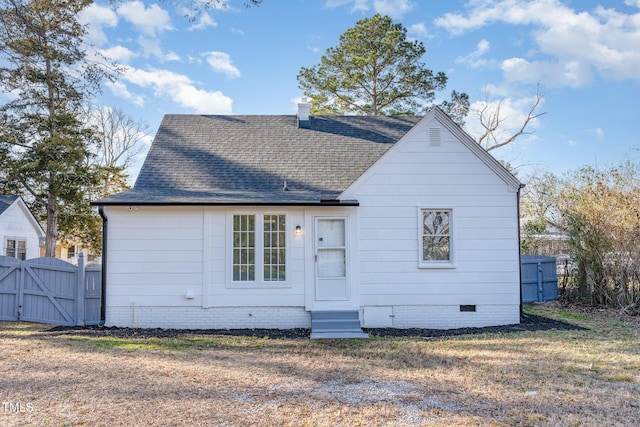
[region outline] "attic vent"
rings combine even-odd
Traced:
[[[432,146],[440,146],[441,144],[441,129],[439,128],[429,128],[428,131],[428,137],[429,145]]]

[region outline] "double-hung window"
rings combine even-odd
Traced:
[[[26,241],[17,239],[6,239],[6,247],[5,252],[6,256],[19,259],[20,260],[26,260]]]
[[[263,246],[264,250],[263,265],[263,277],[265,282],[278,281],[286,281],[286,248],[285,215],[264,215],[263,220]]]
[[[255,215],[233,215],[233,281],[255,281]]]
[[[450,266],[452,263],[452,234],[451,223],[452,211],[449,209],[420,209],[420,228],[421,232],[420,257],[420,264],[425,267],[436,266]]]
[[[233,249],[232,278],[234,283],[277,285],[286,283],[286,216],[277,214],[256,215],[252,214],[233,215]]]
[[[78,254],[77,245],[71,245],[67,250],[67,258],[70,259],[71,259],[78,256]]]

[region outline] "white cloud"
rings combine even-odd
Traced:
[[[625,0],[625,4],[630,6],[634,6],[640,8],[640,0]]]
[[[100,50],[100,53],[112,61],[119,64],[129,64],[132,58],[136,57],[137,55],[129,49],[125,47],[121,46],[114,46],[109,48]]]
[[[437,25],[442,27],[454,34],[460,34],[470,30],[480,28],[495,22],[504,22],[514,25],[527,25],[535,23],[550,23],[554,21],[561,21],[574,12],[556,0],[540,0],[533,2],[526,0],[502,0],[498,1],[488,0],[478,0],[469,3],[471,10],[468,17],[455,13],[448,13],[435,21]]]
[[[198,22],[187,29],[190,31],[199,30],[203,30],[209,27],[217,27],[217,22],[207,13],[202,13],[199,17]]]
[[[597,128],[589,129],[587,129],[587,133],[588,133],[595,136],[597,140],[603,140],[605,136],[605,134],[604,130],[598,127]]]
[[[147,57],[155,57],[159,59],[163,58],[163,53],[159,39],[155,38],[140,37],[137,41],[142,50],[142,56]]]
[[[142,48],[142,56],[147,57],[154,57],[163,62],[174,61],[180,61],[181,57],[177,53],[172,51],[164,52],[161,46],[161,41],[156,38],[150,38],[140,37],[137,41],[138,45]]]
[[[387,15],[393,18],[399,19],[414,8],[414,4],[408,0],[373,0],[373,8],[376,13],[383,15]]]
[[[607,79],[640,79],[640,48],[640,13],[626,14],[599,6],[590,11],[578,12],[564,5],[558,0],[541,0],[534,2],[523,0],[476,0],[468,4],[470,9],[467,15],[449,13],[436,20],[436,25],[444,28],[454,35],[487,26],[497,22],[531,27],[531,33],[541,59],[535,60],[520,58],[507,59],[502,63],[506,78],[513,80],[521,78],[538,81],[544,79],[546,84],[555,84],[579,86],[589,83],[595,74]],[[626,4],[639,4],[640,0],[635,0]]]
[[[105,26],[110,27],[115,27],[118,22],[117,16],[111,8],[97,5],[92,3],[79,14],[79,21],[83,24],[87,25],[87,42],[88,42],[96,46],[102,46],[107,43],[108,39],[103,29]]]
[[[531,62],[521,58],[510,58],[502,62],[501,67],[508,81],[521,81],[531,83],[543,81],[546,86],[564,86],[577,87],[585,85],[593,80],[593,75],[589,66],[583,62],[579,61],[560,61],[556,62],[546,61],[535,61]]]
[[[117,81],[113,82],[107,82],[106,85],[111,91],[114,95],[120,98],[130,101],[134,104],[139,107],[144,107],[144,100],[141,96],[133,94],[129,91],[125,84],[121,81]]]
[[[572,147],[578,146],[579,144],[578,142],[572,139],[568,140],[568,145]]]
[[[235,78],[240,76],[240,71],[233,65],[230,56],[226,53],[213,51],[205,53],[207,63],[212,67],[214,71],[223,73],[229,77]]]
[[[156,4],[151,5],[148,9],[141,1],[137,1],[130,2],[125,2],[117,9],[117,13],[140,30],[144,34],[148,36],[154,37],[167,30],[173,29],[170,21],[170,17],[168,12],[160,7]]]
[[[370,8],[369,4],[369,0],[351,0],[353,1],[352,12],[365,12],[369,10]]]
[[[421,23],[414,24],[409,27],[407,31],[409,35],[417,37],[419,37],[426,38],[431,36],[428,32],[425,24],[421,22]]]
[[[163,60],[166,61],[180,61],[181,59],[181,57],[176,53],[172,51],[169,51],[163,55]]]
[[[327,0],[324,6],[327,8],[334,8],[344,6],[350,3],[351,3],[352,0]]]
[[[170,99],[181,106],[199,114],[230,114],[232,111],[232,99],[226,96],[219,91],[208,91],[197,88],[195,83],[189,77],[166,70],[156,69],[152,69],[148,71],[133,68],[124,73],[123,79],[131,83],[144,88],[152,88],[155,96]]]
[[[402,17],[414,8],[414,3],[410,0],[327,0],[324,7],[331,8],[350,6],[350,12],[367,12],[372,9],[376,13],[383,15],[388,15],[393,18],[398,19]]]
[[[467,55],[458,57],[455,62],[461,64],[465,64],[472,68],[478,68],[487,65],[488,61],[481,57],[490,50],[490,43],[486,39],[482,39],[477,45],[477,49]]]

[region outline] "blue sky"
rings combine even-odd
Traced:
[[[446,90],[438,94],[439,100],[448,98],[452,89],[468,93],[474,110],[483,101],[494,103],[502,100],[503,128],[508,132],[520,124],[532,102],[538,81],[545,100],[538,111],[547,113],[533,123],[533,134],[523,136],[510,146],[491,153],[521,168],[523,175],[535,169],[559,174],[586,165],[605,167],[629,160],[640,161],[640,133],[636,131],[640,116],[640,0],[593,1],[589,0],[446,0],[264,0],[260,7],[245,8],[242,0],[228,0],[229,7],[210,10],[191,21],[185,18],[185,11],[167,2],[122,0],[116,11],[104,0],[98,0],[84,14],[83,19],[90,27],[88,42],[126,68],[117,82],[106,86],[100,102],[107,106],[120,108],[134,118],[148,122],[151,138],[165,113],[250,114],[295,114],[297,101],[303,96],[296,79],[299,68],[317,65],[327,48],[338,45],[339,36],[361,19],[377,13],[386,14],[407,27],[409,37],[422,41],[428,50],[422,61],[433,71],[444,71],[450,79]],[[472,110],[465,129],[473,136],[478,133],[477,120]]]

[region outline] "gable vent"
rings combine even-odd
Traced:
[[[429,128],[428,131],[428,141],[430,146],[440,146],[441,144],[441,129],[439,128]]]

